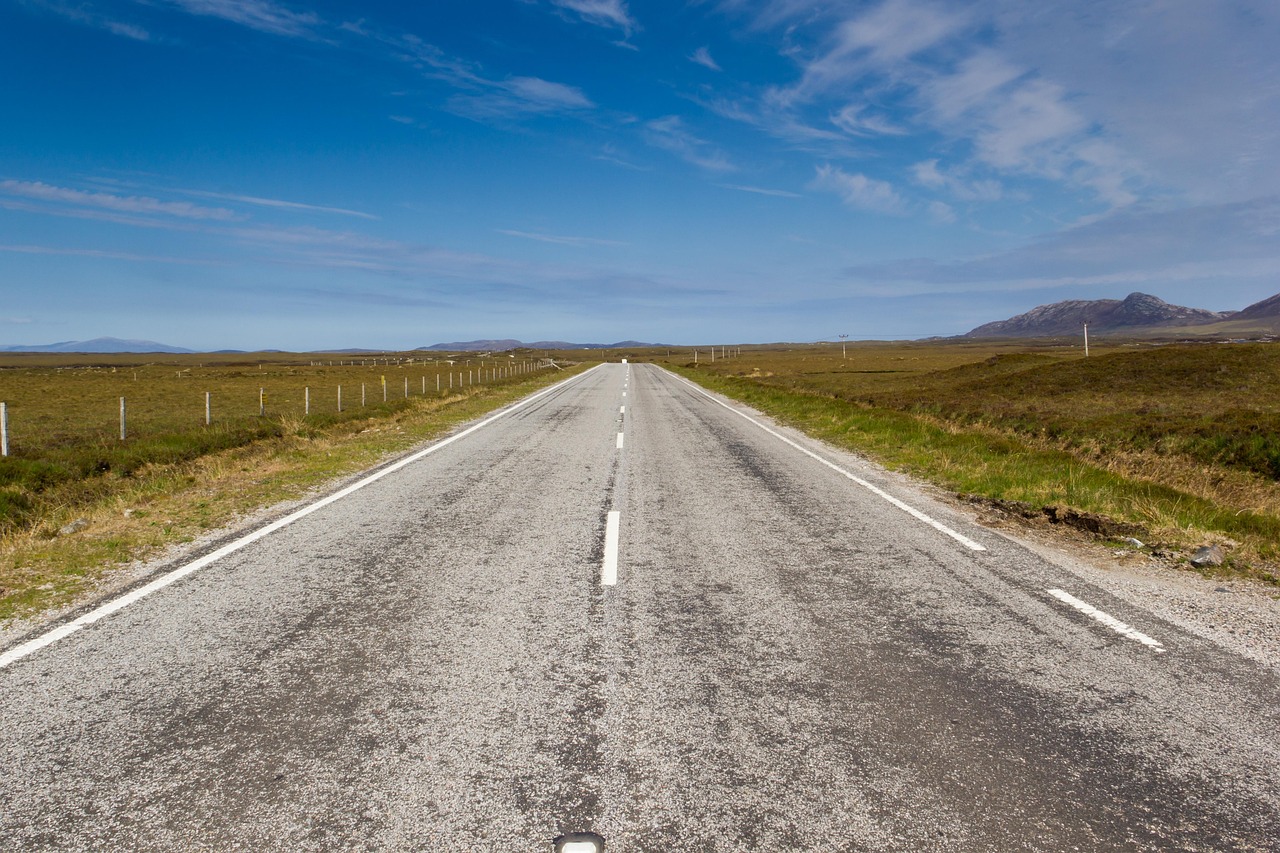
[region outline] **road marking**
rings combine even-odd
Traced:
[[[624,445],[624,433],[620,432],[617,434],[616,447],[618,449],[622,449]]]
[[[622,394],[623,397],[626,397],[627,395],[625,391],[623,391]]]
[[[1124,636],[1137,641],[1151,648],[1158,653],[1163,653],[1167,651],[1160,642],[1106,613],[1060,589],[1049,589],[1048,593],[1073,608],[1091,617]]]
[[[0,669],[116,612],[250,544],[399,470],[447,446],[586,375],[598,368],[592,368],[513,404],[464,430],[383,468],[340,490],[227,544],[206,555],[161,576],[68,622],[0,654]]]
[[[620,407],[620,414],[625,414],[625,405],[621,406]]]
[[[601,582],[603,586],[612,586],[616,584],[617,578],[618,548],[620,524],[620,511],[609,511],[607,516],[604,551],[601,573]]]
[[[736,414],[797,450],[846,477],[889,503],[955,540],[973,551],[987,551],[984,546],[956,531],[891,495],[867,481],[842,468],[717,398],[694,383],[681,377],[670,374],[713,402]]]

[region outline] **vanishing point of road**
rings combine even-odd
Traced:
[[[1260,850],[1280,848],[1280,685],[1274,673],[1121,600],[858,459],[796,434],[653,365],[606,364],[570,378],[255,532],[232,534],[198,561],[164,567],[123,598],[90,607],[49,633],[0,652],[0,848],[7,850],[302,850],[541,851],[560,833],[588,829],[606,837],[609,851],[758,851]]]

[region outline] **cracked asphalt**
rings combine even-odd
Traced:
[[[1280,850],[1280,684],[1274,670],[1171,623],[856,458],[774,425],[769,427],[985,548],[975,551],[767,432],[679,378],[651,365],[608,364],[582,374],[478,430],[0,670],[0,846],[7,850],[548,850],[559,832],[594,829],[613,851]],[[1160,642],[1159,652],[1054,599],[1059,588]],[[608,512],[620,512],[617,585],[600,583]]]

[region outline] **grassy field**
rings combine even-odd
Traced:
[[[334,358],[273,353],[249,356],[96,356],[0,355],[0,397],[8,409],[10,456],[0,458],[0,619],[73,600],[113,565],[142,557],[165,545],[187,540],[264,505],[296,496],[329,478],[358,470],[569,374],[544,365],[539,353],[516,358],[461,355],[423,362],[420,354]],[[119,438],[119,397],[127,402],[127,440]],[[205,425],[205,391],[211,394],[211,424]],[[259,416],[259,389],[265,389],[266,414]],[[343,388],[343,409],[338,412],[337,385]]]
[[[1224,544],[1231,555],[1226,570],[1277,582],[1280,554],[1280,346],[1257,344],[1138,345],[1109,342],[1085,359],[1080,347],[1058,344],[948,341],[850,345],[844,358],[840,345],[741,348],[741,355],[711,361],[703,348],[695,365],[688,351],[653,358],[712,388],[749,403],[805,431],[994,506],[1029,517],[1071,519],[1108,537],[1135,535],[1162,550],[1183,550],[1209,542]]]

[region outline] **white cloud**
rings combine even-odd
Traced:
[[[318,16],[310,12],[295,12],[267,0],[170,0],[173,4],[191,14],[220,18],[260,31],[279,35],[311,37],[320,21]]]
[[[849,92],[859,80],[872,73],[892,72],[912,57],[964,31],[969,25],[967,15],[949,11],[937,5],[907,0],[888,0],[877,7],[841,21],[828,36],[826,49],[819,55],[803,62],[801,79],[790,87],[775,87],[767,96],[780,105],[790,106],[802,104],[824,95]]]
[[[830,116],[830,122],[847,133],[857,136],[875,136],[886,135],[897,136],[906,135],[908,131],[890,121],[884,116],[868,112],[868,107],[864,104],[848,104]]]
[[[574,12],[587,22],[599,26],[617,28],[629,33],[638,26],[630,14],[625,0],[551,0],[555,6]]]
[[[898,215],[905,213],[906,204],[890,183],[874,179],[860,173],[848,173],[841,169],[828,164],[816,168],[816,178],[811,182],[811,188],[835,192],[848,205],[870,211]]]
[[[701,46],[689,57],[690,61],[714,71],[721,71],[721,68],[712,57],[707,46]]]
[[[941,201],[933,200],[928,205],[928,211],[930,216],[936,221],[942,223],[952,223],[956,221],[956,215],[954,209],[949,205]]]
[[[951,171],[942,171],[939,167],[939,159],[929,159],[912,165],[912,175],[915,183],[930,189],[944,189],[958,199],[966,201],[984,201],[988,202],[1000,200],[1004,195],[1003,186],[997,181],[988,179],[984,180],[970,180]]]
[[[668,116],[663,118],[650,121],[645,126],[645,139],[653,146],[675,154],[687,162],[705,170],[723,172],[737,169],[723,153],[706,141],[695,136],[685,129],[682,119],[677,116]]]
[[[88,192],[36,182],[5,180],[0,182],[0,193],[61,205],[70,205],[82,208],[97,208],[131,214],[158,215],[187,219],[228,221],[240,218],[234,211],[224,208],[205,207],[187,202],[171,202],[145,196],[124,196],[99,192]]]

